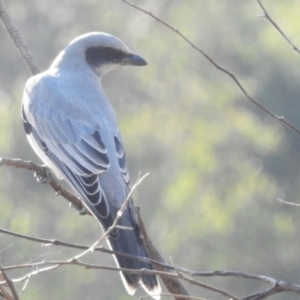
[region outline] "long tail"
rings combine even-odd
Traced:
[[[118,225],[132,228],[132,230],[118,228],[109,238],[109,244],[112,250],[140,257],[148,257],[142,242],[136,218],[130,205],[123,213]],[[157,300],[161,297],[158,296],[161,291],[157,278],[153,275],[137,274],[132,274],[120,271],[122,280],[127,291],[131,295],[133,295],[140,284],[141,284],[147,293]],[[137,270],[142,269],[146,269],[153,270],[152,265],[148,263],[119,256],[114,256],[119,267]]]

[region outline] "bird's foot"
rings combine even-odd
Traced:
[[[41,173],[34,172],[34,176],[36,180],[40,183],[46,184],[44,183],[50,183],[52,179],[52,175],[50,169],[45,165],[42,166],[42,167],[44,171],[44,174],[39,174]]]
[[[82,208],[78,208],[77,206],[72,203],[69,203],[69,207],[76,210],[76,212],[80,215],[84,215],[89,214],[89,212],[83,205]]]

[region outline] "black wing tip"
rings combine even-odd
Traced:
[[[28,135],[32,133],[32,127],[30,123],[29,123],[25,113],[24,107],[22,104],[22,109],[21,114],[23,122],[23,126],[26,134]]]

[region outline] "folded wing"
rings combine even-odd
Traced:
[[[101,138],[100,132],[86,125],[76,121],[68,119],[63,113],[46,106],[41,106],[31,111],[31,116],[34,120],[34,128],[29,122],[24,110],[22,112],[24,127],[27,134],[31,134],[41,149],[57,167],[68,181],[73,185],[81,197],[87,200],[88,207],[101,221],[105,227],[110,226],[112,222],[112,216],[110,215],[109,206],[100,185],[99,179],[99,175],[108,170],[110,163],[107,154],[107,150]]]

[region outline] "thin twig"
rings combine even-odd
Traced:
[[[28,276],[28,277],[23,285],[23,286],[20,292],[20,297],[22,294],[25,290],[28,284],[31,277],[32,276]]]
[[[5,6],[3,0],[0,0],[0,18],[3,24],[10,36],[16,46],[19,50],[26,64],[30,70],[33,75],[39,74],[40,70],[37,63],[34,58],[29,49],[25,43],[18,29],[11,19],[10,15],[9,15]]]
[[[191,271],[192,272],[188,275],[194,276],[207,277],[213,277],[217,276],[224,277],[236,277],[241,278],[258,280],[273,284],[278,280],[275,279],[267,276],[261,275],[257,275],[249,273],[245,273],[234,271],[229,271],[225,270],[221,271],[216,270],[218,271],[203,272]]]
[[[222,289],[217,288],[213,286],[209,285],[199,281],[194,280],[181,273],[180,273],[174,278],[178,278],[187,282],[191,284],[199,286],[203,288],[214,292],[224,296],[229,299],[234,300],[240,300],[240,298]]]
[[[280,198],[275,199],[278,201],[282,204],[284,204],[293,206],[300,207],[300,204],[295,203],[286,201]]]
[[[256,0],[259,5],[263,11],[264,13],[265,14],[261,16],[264,17],[275,27],[275,28],[288,43],[292,48],[294,50],[299,54],[300,54],[300,50],[299,49],[286,35],[276,23],[270,16],[269,14],[263,5],[260,0]]]
[[[182,33],[176,28],[172,26],[168,23],[159,18],[149,11],[147,11],[136,5],[126,0],[121,0],[132,7],[148,15],[174,32],[179,36],[193,48],[203,56],[216,68],[230,77],[235,83],[247,99],[266,113],[273,118],[284,124],[286,126],[291,129],[299,135],[300,135],[300,130],[292,124],[286,120],[285,120],[284,116],[279,116],[272,112],[264,106],[251,96],[249,95],[247,91],[242,84],[233,73],[229,71],[217,63],[205,52],[197,46]]]
[[[41,243],[45,246],[55,245],[56,246],[62,246],[70,248],[79,249],[85,250],[90,249],[90,246],[87,246],[70,243],[58,240],[52,240],[43,238],[39,238],[21,234],[17,233],[1,228],[0,229],[0,233],[2,233],[21,238],[35,242]],[[144,257],[139,257],[121,252],[115,251],[102,247],[98,247],[94,249],[94,251],[98,251],[103,253],[110,254],[127,258],[146,262],[152,264],[156,264],[161,266],[167,269],[172,270],[174,269],[174,267],[170,265],[156,261],[155,260]],[[183,270],[185,269],[180,269]]]
[[[48,271],[66,265],[77,265],[83,267],[87,269],[98,269],[114,271],[120,271],[125,272],[131,274],[142,274],[151,275],[168,276],[172,278],[177,278],[185,281],[193,285],[201,287],[222,295],[230,299],[237,300],[240,299],[227,292],[214,287],[192,279],[188,277],[181,274],[145,269],[140,270],[123,268],[106,266],[93,264],[89,264],[73,259],[74,260],[60,261],[46,261],[28,264],[19,265],[3,267],[3,270],[12,270],[37,267],[40,266],[49,266],[44,268],[35,270],[30,272],[26,275],[22,277],[11,280],[16,283],[21,281],[27,280],[28,276],[36,275],[42,272]]]
[[[2,268],[4,271],[28,268],[34,268],[35,270],[20,278],[11,280],[16,283],[26,280],[31,276],[54,269],[64,265],[77,265],[89,269],[100,269],[114,271],[121,271],[134,274],[147,274],[163,276],[180,279],[188,282],[193,285],[199,286],[212,291],[223,295],[228,298],[237,300],[240,299],[224,291],[198,281],[192,279],[179,273],[179,274],[155,270],[156,271],[145,269],[137,270],[114,267],[83,263],[75,259],[67,261],[45,261],[29,264],[11,266],[7,266]],[[241,298],[244,300],[264,299],[274,294],[284,292],[290,292],[300,294],[300,286],[276,280],[266,276],[256,275],[238,272],[230,271],[199,272],[189,271],[189,273],[206,276],[231,276],[243,278],[261,280],[272,284],[272,287],[266,290]],[[48,266],[39,270],[38,266]],[[175,269],[181,269],[180,267]],[[0,284],[4,284],[1,281]]]
[[[2,299],[2,298],[6,300],[15,300],[6,282],[2,273],[0,271],[0,282],[3,281],[3,283],[0,283],[0,299]]]
[[[170,297],[172,297],[176,299],[180,299],[195,300],[206,300],[208,299],[200,298],[196,297],[187,295],[173,294],[162,293],[158,295],[157,296]],[[149,295],[141,297],[140,296],[140,300],[142,300],[150,298],[154,296],[155,296],[157,295]]]
[[[178,266],[174,267],[174,266],[147,258],[138,257],[104,248],[105,247],[94,248],[94,251],[99,251],[103,253],[111,254],[125,257],[130,259],[134,259],[144,261],[150,263],[154,265],[156,264],[161,266],[167,270],[177,270],[177,272],[184,273],[194,277],[233,277],[263,281],[273,285],[279,281],[275,279],[268,276],[240,272],[236,271],[220,270],[206,272],[202,272],[190,270]],[[50,245],[63,246],[71,248],[80,249],[88,249],[91,247],[66,242],[58,240],[52,240],[43,238],[39,238],[21,234],[17,233],[4,229],[0,228],[0,233],[2,233],[32,241],[42,243],[47,246]],[[293,291],[298,293],[300,290],[300,285],[292,284],[285,283]],[[280,281],[282,286],[284,283]]]

